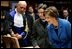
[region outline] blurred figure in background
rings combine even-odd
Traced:
[[[67,21],[71,22],[71,16],[70,18],[69,13],[67,9],[64,9],[63,11],[63,15],[64,19],[69,20]]]
[[[27,14],[33,18],[33,24],[35,22],[36,18],[35,19],[36,16],[34,12],[34,10],[32,6],[29,6],[27,10],[28,10],[27,13]]]
[[[63,10],[63,13],[64,19],[68,20],[68,19],[69,15],[68,17],[69,14],[67,10]]]

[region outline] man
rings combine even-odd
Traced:
[[[32,25],[31,27],[32,21],[30,21],[30,18],[32,20],[32,18],[30,17],[25,13],[27,5],[26,1],[19,1],[15,10],[10,12],[11,13],[7,14],[7,23],[9,26],[8,27],[10,31],[8,31],[12,33],[10,34],[15,37],[19,40],[20,46],[29,46],[30,44],[29,38],[27,37],[28,35],[28,31],[30,33],[32,29]],[[30,35],[29,34],[29,36],[30,36]]]
[[[55,8],[57,7],[51,6],[47,8],[46,11],[46,15],[45,13],[46,18],[46,22],[47,21],[49,25],[47,27],[48,33],[48,37],[49,41],[53,48],[71,48],[71,26],[70,22],[64,19],[62,19],[58,18],[59,14],[57,9]]]
[[[47,23],[45,20],[44,9],[43,8],[39,8],[38,11],[39,19],[36,20],[33,26],[33,32],[31,38],[32,36],[32,43],[35,48],[48,48],[49,46],[48,40],[47,33],[46,29]]]
[[[27,14],[31,16],[33,18],[33,22],[35,22],[35,20],[39,18],[34,12],[34,10],[32,6],[29,6],[28,9]]]
[[[63,11],[63,15],[64,19],[69,20],[67,21],[71,22],[71,16],[70,18],[69,13],[67,9],[64,9]]]

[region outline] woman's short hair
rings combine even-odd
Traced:
[[[57,8],[55,6],[52,6],[48,7],[45,11],[46,14],[52,17],[53,17],[57,18],[59,14]]]
[[[40,5],[39,3],[38,9],[42,9],[41,8],[45,10],[47,7],[47,5],[42,3]]]

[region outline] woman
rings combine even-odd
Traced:
[[[48,37],[49,41],[53,48],[71,48],[71,25],[69,21],[62,19],[58,18],[59,14],[57,9],[55,8],[57,7],[51,6],[50,7],[46,9],[45,18],[46,16],[46,21],[49,23],[47,27],[48,33]]]
[[[35,22],[33,26],[33,32],[31,38],[32,36],[32,43],[35,48],[50,48],[50,46],[48,42],[48,40],[46,28],[47,22],[45,20],[44,9],[43,8],[39,8],[38,10],[38,14],[40,18],[38,18]]]

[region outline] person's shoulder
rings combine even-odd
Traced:
[[[40,22],[40,18],[36,19],[35,23],[39,23]]]
[[[34,27],[37,27],[39,23],[38,24],[38,19],[36,20],[35,21],[33,24]]]
[[[38,25],[40,23],[40,19],[36,19],[38,20],[35,20],[34,25]]]
[[[12,12],[11,10],[9,14],[12,16],[17,12],[14,10],[12,10]]]
[[[70,22],[67,20],[58,18],[60,19],[58,20],[60,20],[62,24],[66,25],[70,25]]]
[[[26,17],[28,18],[32,18],[31,14],[30,16],[29,13],[25,12]]]

